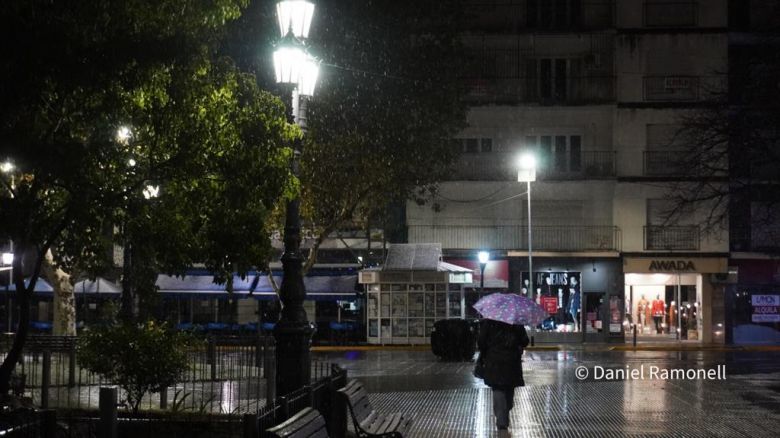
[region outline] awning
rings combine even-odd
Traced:
[[[121,294],[121,287],[116,284],[98,276],[94,281],[87,279],[77,282],[74,286],[74,292],[77,294]]]
[[[42,278],[38,278],[35,285],[34,293],[39,294],[49,294],[53,293],[53,287]],[[15,284],[10,284],[7,289],[5,288],[0,289],[0,292],[16,292]],[[24,279],[25,286],[29,286],[29,279]]]
[[[159,275],[156,284],[161,294],[171,298],[178,297],[185,298],[229,298],[224,284],[220,285],[213,282],[213,276],[207,272],[202,271],[188,274],[182,277],[163,275]],[[356,294],[357,272],[353,270],[331,272],[324,275],[310,275],[304,278],[304,282],[308,300],[329,300],[354,299]],[[235,275],[233,282],[233,295],[238,298],[251,298],[268,300],[275,299],[276,295],[266,273],[257,273],[253,272],[243,279]],[[281,286],[282,276],[274,274],[274,279],[277,285]]]

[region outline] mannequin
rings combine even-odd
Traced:
[[[557,298],[556,324],[562,325],[566,324],[566,313],[564,304],[563,299],[563,289],[558,287]]]
[[[643,294],[638,302],[637,307],[637,316],[638,316],[637,320],[643,332],[647,322],[646,314],[650,304]]]
[[[580,307],[580,292],[576,289],[577,283],[577,278],[572,276],[569,282],[569,303],[568,312],[571,316],[574,322],[575,328],[575,332],[580,330],[579,324],[580,322],[578,316],[579,311]]]
[[[655,300],[652,303],[652,314],[657,334],[662,334],[662,329],[661,325],[663,320],[665,303],[660,299],[660,295],[657,295]]]
[[[523,280],[523,286],[521,289],[521,291],[523,295],[527,295],[529,290],[529,281],[530,280],[527,279]]]

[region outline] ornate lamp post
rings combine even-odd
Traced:
[[[304,259],[300,249],[301,234],[300,217],[300,201],[297,197],[287,203],[284,233],[284,252],[281,258],[283,273],[280,294],[283,309],[274,330],[276,345],[276,389],[278,395],[285,395],[310,383],[310,346],[314,328],[308,320],[303,304],[306,295],[303,278],[302,264]],[[274,63],[277,83],[286,85],[290,90],[289,100],[291,112],[288,119],[305,129],[305,97],[313,94],[319,69],[317,61],[306,52],[302,39],[307,38],[315,4],[300,0],[289,0],[277,3],[277,13],[282,37],[274,53]],[[300,153],[300,142],[295,142],[292,168],[293,174],[298,177],[298,161]]]

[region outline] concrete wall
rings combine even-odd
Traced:
[[[725,27],[727,24],[727,12],[728,0],[702,0],[694,3],[698,3],[696,18],[697,27],[709,28],[718,27]],[[643,18],[646,0],[619,0],[615,1],[616,25],[619,28],[640,28],[645,27]]]

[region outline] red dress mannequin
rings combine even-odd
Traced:
[[[657,334],[661,334],[662,330],[661,323],[663,319],[665,306],[664,301],[660,300],[660,296],[657,296],[655,300],[653,300],[652,305],[652,313],[653,319],[655,323]]]

